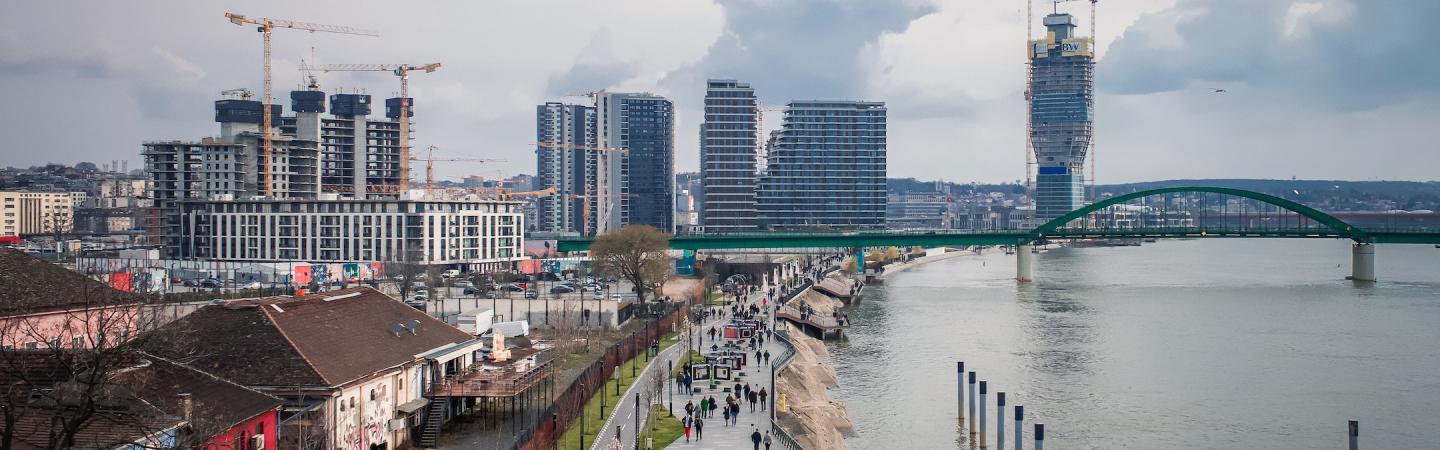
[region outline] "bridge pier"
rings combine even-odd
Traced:
[[[1018,245],[1016,250],[1017,262],[1017,281],[1022,282],[1029,282],[1033,281],[1033,265],[1032,261],[1033,257],[1031,245]]]
[[[1375,249],[1373,244],[1367,243],[1357,243],[1352,245],[1352,274],[1349,279],[1357,281],[1366,281],[1371,282],[1376,281],[1375,266]]]

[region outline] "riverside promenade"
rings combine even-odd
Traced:
[[[764,388],[769,395],[764,403],[764,410],[759,403],[752,410],[750,404],[742,402],[736,425],[732,426],[726,425],[720,414],[720,408],[713,417],[704,419],[703,435],[697,435],[692,429],[691,440],[687,443],[683,436],[669,445],[666,449],[752,449],[751,433],[757,429],[762,436],[771,431],[770,404],[778,404],[770,364],[763,360],[758,362],[754,360],[754,350],[750,350],[749,363],[740,371],[744,375],[738,379],[741,384],[750,384],[753,389]],[[712,390],[705,388],[700,394],[674,395],[674,406],[676,417],[684,417],[684,406],[688,401],[698,407],[701,397],[710,396],[723,403],[726,395],[724,387],[733,390],[736,380],[721,384],[721,389]],[[774,338],[767,338],[760,352],[769,351],[772,361],[784,354],[787,350]],[[703,329],[707,331],[712,324],[718,326],[722,320],[708,321]],[[771,448],[782,448],[778,437],[772,436],[774,443]],[[710,343],[708,338],[704,345],[707,349]]]

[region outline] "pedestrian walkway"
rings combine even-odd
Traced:
[[[617,426],[620,433],[620,448],[630,449],[634,447],[636,412],[634,402],[634,397],[637,389],[643,388],[642,383],[632,383],[627,389],[616,407],[611,411],[607,413],[607,420],[600,433],[595,439],[596,447],[604,449],[603,445],[613,445],[616,441]],[[663,372],[668,369],[666,361],[678,361],[683,357],[686,344],[683,340],[664,349],[656,356],[651,357],[650,362],[639,374],[639,378],[643,380],[650,375],[651,371],[659,371]],[[642,405],[638,421],[642,424],[646,421],[649,410],[646,405]]]
[[[758,430],[762,438],[771,429],[770,414],[772,405],[778,403],[770,364],[763,359],[755,361],[755,350],[748,350],[749,361],[739,372],[744,375],[735,380],[721,383],[717,389],[709,389],[708,384],[695,383],[692,387],[700,387],[703,392],[679,394],[673,398],[676,417],[684,417],[686,402],[692,403],[698,408],[701,399],[708,396],[718,401],[722,405],[709,417],[703,418],[703,431],[699,434],[692,428],[691,438],[688,443],[683,436],[671,444],[667,449],[753,449],[752,433]],[[741,402],[740,412],[735,425],[728,425],[721,416],[728,388],[733,393],[736,382],[747,384],[757,390],[763,387],[768,394],[765,402],[757,402],[753,411],[749,402]],[[759,348],[762,353],[768,350],[772,359],[780,357],[786,350],[772,336],[767,335],[764,345]],[[708,320],[699,330],[706,333],[712,326],[717,329],[729,320],[728,314],[725,318]],[[709,349],[712,344],[708,336],[701,348]],[[766,292],[769,286],[762,286],[759,292]],[[759,305],[759,299],[749,302]],[[766,302],[773,307],[774,302]],[[760,448],[767,448],[761,443]]]

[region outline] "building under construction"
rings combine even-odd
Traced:
[[[1094,93],[1093,86],[1094,64],[1091,38],[1075,36],[1075,19],[1071,14],[1056,13],[1045,16],[1046,37],[1031,41],[1028,100],[1030,120],[1029,137],[1038,167],[1034,192],[1035,218],[1042,221],[1059,217],[1081,206],[1084,200],[1084,169],[1093,134]]]
[[[399,98],[388,99],[385,118],[372,119],[369,94],[336,94],[328,96],[331,115],[325,116],[327,94],[313,88],[292,93],[294,116],[281,117],[279,106],[273,108],[270,122],[278,127],[272,138],[272,158],[267,162],[263,155],[263,103],[252,99],[248,90],[238,89],[223,93],[229,97],[215,101],[215,120],[220,126],[220,135],[192,141],[178,140],[144,142],[145,173],[152,184],[154,204],[143,222],[151,242],[172,250],[178,244],[180,203],[189,200],[239,200],[265,195],[266,164],[272,177],[270,197],[286,199],[314,199],[331,195],[337,198],[376,199],[398,199],[406,178],[400,169]]]
[[[372,104],[370,95],[354,93],[341,93],[329,95],[329,116],[326,115],[325,92],[313,89],[291,91],[293,116],[282,117],[278,121],[282,135],[319,142],[321,154],[321,192],[333,193],[346,197],[375,199],[396,198],[403,187],[400,123],[400,97],[387,99],[384,117],[371,117]],[[414,114],[414,99],[409,101],[411,118]]]

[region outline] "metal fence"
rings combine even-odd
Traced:
[[[791,362],[796,353],[796,349],[790,338],[787,330],[779,329],[774,331],[774,337],[786,350],[777,358],[772,361],[772,371],[777,373]],[[802,450],[802,448],[791,435],[782,428],[776,420],[771,420],[771,427],[774,440],[781,448],[795,450]],[[772,412],[775,411],[772,404]]]
[[[666,311],[661,317],[646,324],[644,329],[635,332],[611,346],[601,358],[589,366],[566,388],[560,393],[550,405],[524,425],[509,450],[541,450],[555,448],[566,431],[578,421],[585,405],[606,384],[614,370],[622,364],[648,350],[650,345],[677,327],[689,312],[689,304],[669,303]]]

